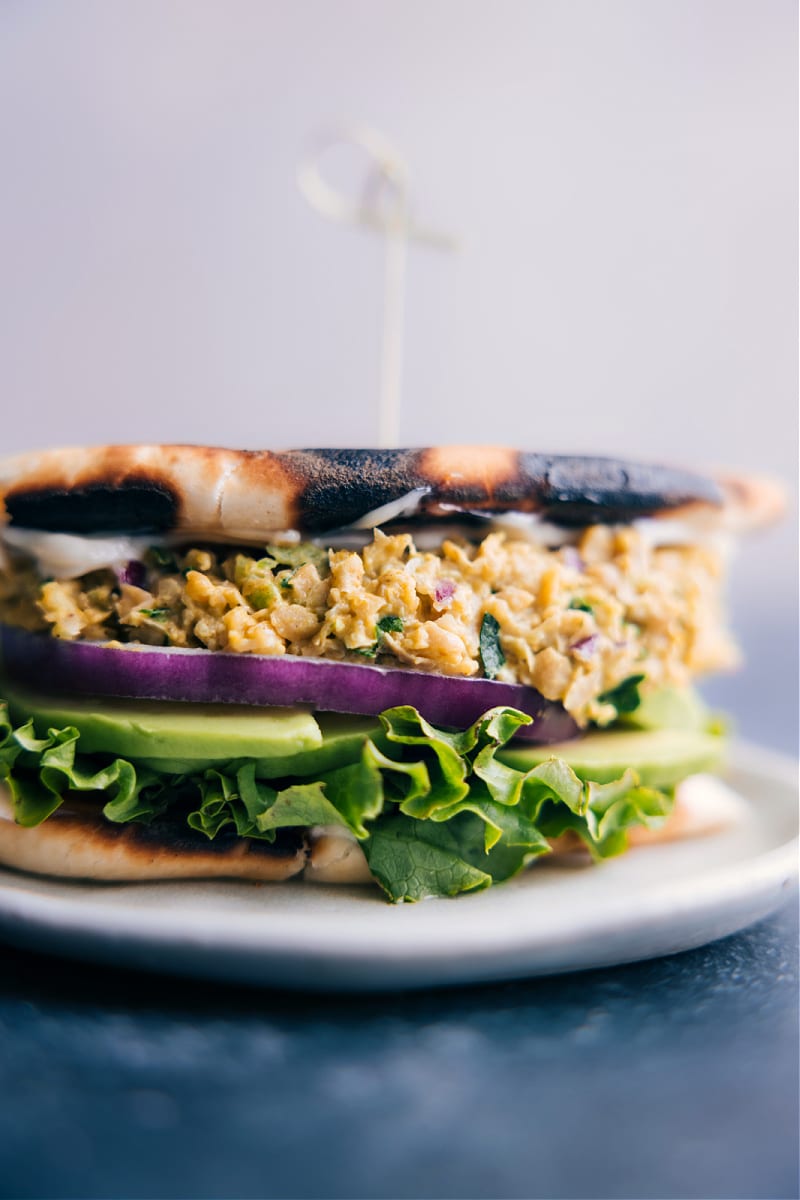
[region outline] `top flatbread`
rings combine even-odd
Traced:
[[[608,458],[545,455],[501,447],[446,447],[415,449],[312,449],[271,452],[182,445],[144,445],[71,448],[23,454],[0,462],[0,493],[6,522],[19,527],[63,533],[185,534],[215,540],[259,540],[289,529],[312,536],[362,521],[367,526],[384,522],[394,514],[450,520],[459,512],[534,513],[560,525],[625,522],[641,517],[690,513],[722,520],[736,509],[742,525],[758,506],[752,480],[736,479],[718,482],[687,471]]]

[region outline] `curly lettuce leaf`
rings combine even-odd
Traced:
[[[621,854],[627,847],[627,831],[634,826],[657,828],[671,812],[674,802],[672,794],[640,786],[636,772],[628,770],[617,780],[603,784],[591,782],[581,784],[583,795],[580,808],[576,810],[564,805],[545,803],[538,815],[538,824],[544,836],[549,839],[558,837],[569,831],[577,834],[595,861]]]
[[[223,829],[232,825],[240,836],[253,836],[256,826],[247,803],[237,789],[237,777],[211,768],[196,777],[181,782],[178,786],[192,802],[192,810],[186,816],[188,826],[212,839]]]
[[[572,831],[598,860],[624,851],[630,827],[661,823],[673,806],[670,794],[641,786],[637,774],[630,769],[609,784],[583,783],[565,761],[552,757],[524,771],[498,761],[496,754],[530,718],[511,709],[491,709],[464,731],[442,730],[430,724],[411,706],[399,706],[381,714],[384,733],[381,747],[366,739],[359,761],[324,772],[267,782],[257,777],[258,763],[253,760],[172,776],[122,758],[81,753],[77,729],[48,730],[47,737],[36,737],[31,720],[14,729],[4,706],[0,706],[0,776],[9,786],[17,822],[30,826],[49,818],[69,792],[96,793],[107,820],[150,822],[168,811],[211,840],[230,827],[243,837],[273,840],[280,828],[340,825],[360,840],[372,873],[393,902],[479,890],[510,877],[550,849],[550,840]]]
[[[31,719],[16,729],[12,724],[5,704],[0,704],[0,779],[5,781],[11,793],[16,823],[28,827],[38,825],[59,808],[66,791],[100,793],[108,797],[103,812],[111,820],[118,819],[115,813],[123,811],[132,815],[126,819],[135,819],[151,809],[149,804],[137,805],[141,791],[154,783],[155,774],[147,769],[138,771],[122,758],[105,765],[99,765],[95,756],[78,756],[79,732],[73,727],[48,730],[45,738],[36,737]]]

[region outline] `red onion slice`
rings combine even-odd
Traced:
[[[140,588],[145,588],[147,584],[147,572],[145,564],[138,560],[130,560],[121,568],[117,572],[117,576],[119,583],[129,585]]]
[[[520,728],[517,737],[540,743],[558,742],[578,735],[578,727],[561,705],[547,700],[533,688],[483,679],[466,679],[416,671],[292,656],[241,655],[203,650],[150,647],[134,643],[124,648],[89,642],[70,642],[0,624],[3,665],[6,675],[20,683],[71,694],[202,703],[225,703],[270,706],[306,705],[318,711],[374,715],[402,703],[414,706],[430,723],[465,729],[490,708],[512,707],[532,716],[532,724]]]

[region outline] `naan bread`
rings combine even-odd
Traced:
[[[204,834],[166,822],[116,824],[105,819],[96,805],[68,801],[44,822],[31,828],[15,824],[8,799],[0,792],[0,863],[22,871],[59,877],[112,882],[209,878],[239,878],[257,881],[281,881],[301,873],[308,858],[308,841],[299,830],[281,831],[274,843],[222,834],[211,842]]]
[[[0,463],[0,494],[7,522],[23,528],[70,533],[182,534],[214,540],[261,541],[288,529],[310,536],[361,522],[368,526],[395,515],[452,521],[459,513],[533,513],[552,523],[570,526],[627,521],[646,516],[702,515],[727,524],[747,523],[747,515],[770,505],[754,480],[728,479],[718,482],[687,471],[608,458],[546,455],[493,446],[381,450],[331,449],[252,451],[185,445],[75,447],[20,455]]]

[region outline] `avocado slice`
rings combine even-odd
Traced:
[[[314,715],[322,734],[322,744],[290,753],[270,755],[254,755],[257,778],[270,780],[312,776],[357,762],[360,758],[365,743],[369,738],[384,750],[386,742],[381,726],[372,718],[324,713]],[[201,763],[197,758],[173,757],[158,759],[147,756],[137,758],[138,765],[151,767],[170,774],[182,774],[197,770]],[[241,764],[229,758],[209,760],[206,765],[223,761],[232,769]]]
[[[323,746],[323,736],[319,723],[309,711],[292,708],[262,708],[234,705],[212,705],[118,699],[50,696],[5,685],[1,689],[16,720],[31,718],[40,737],[49,728],[77,727],[80,735],[80,750],[89,753],[105,753],[141,762],[146,761],[161,770],[181,772],[205,764],[247,758],[292,760]]]
[[[505,747],[497,753],[497,758],[518,769],[526,770],[552,757],[564,760],[582,780],[604,783],[619,778],[627,768],[635,769],[643,786],[665,788],[673,786],[691,774],[716,769],[724,755],[725,741],[719,737],[699,730],[683,729],[659,729],[643,730],[615,729],[590,732],[571,741],[548,745],[532,745]]]

